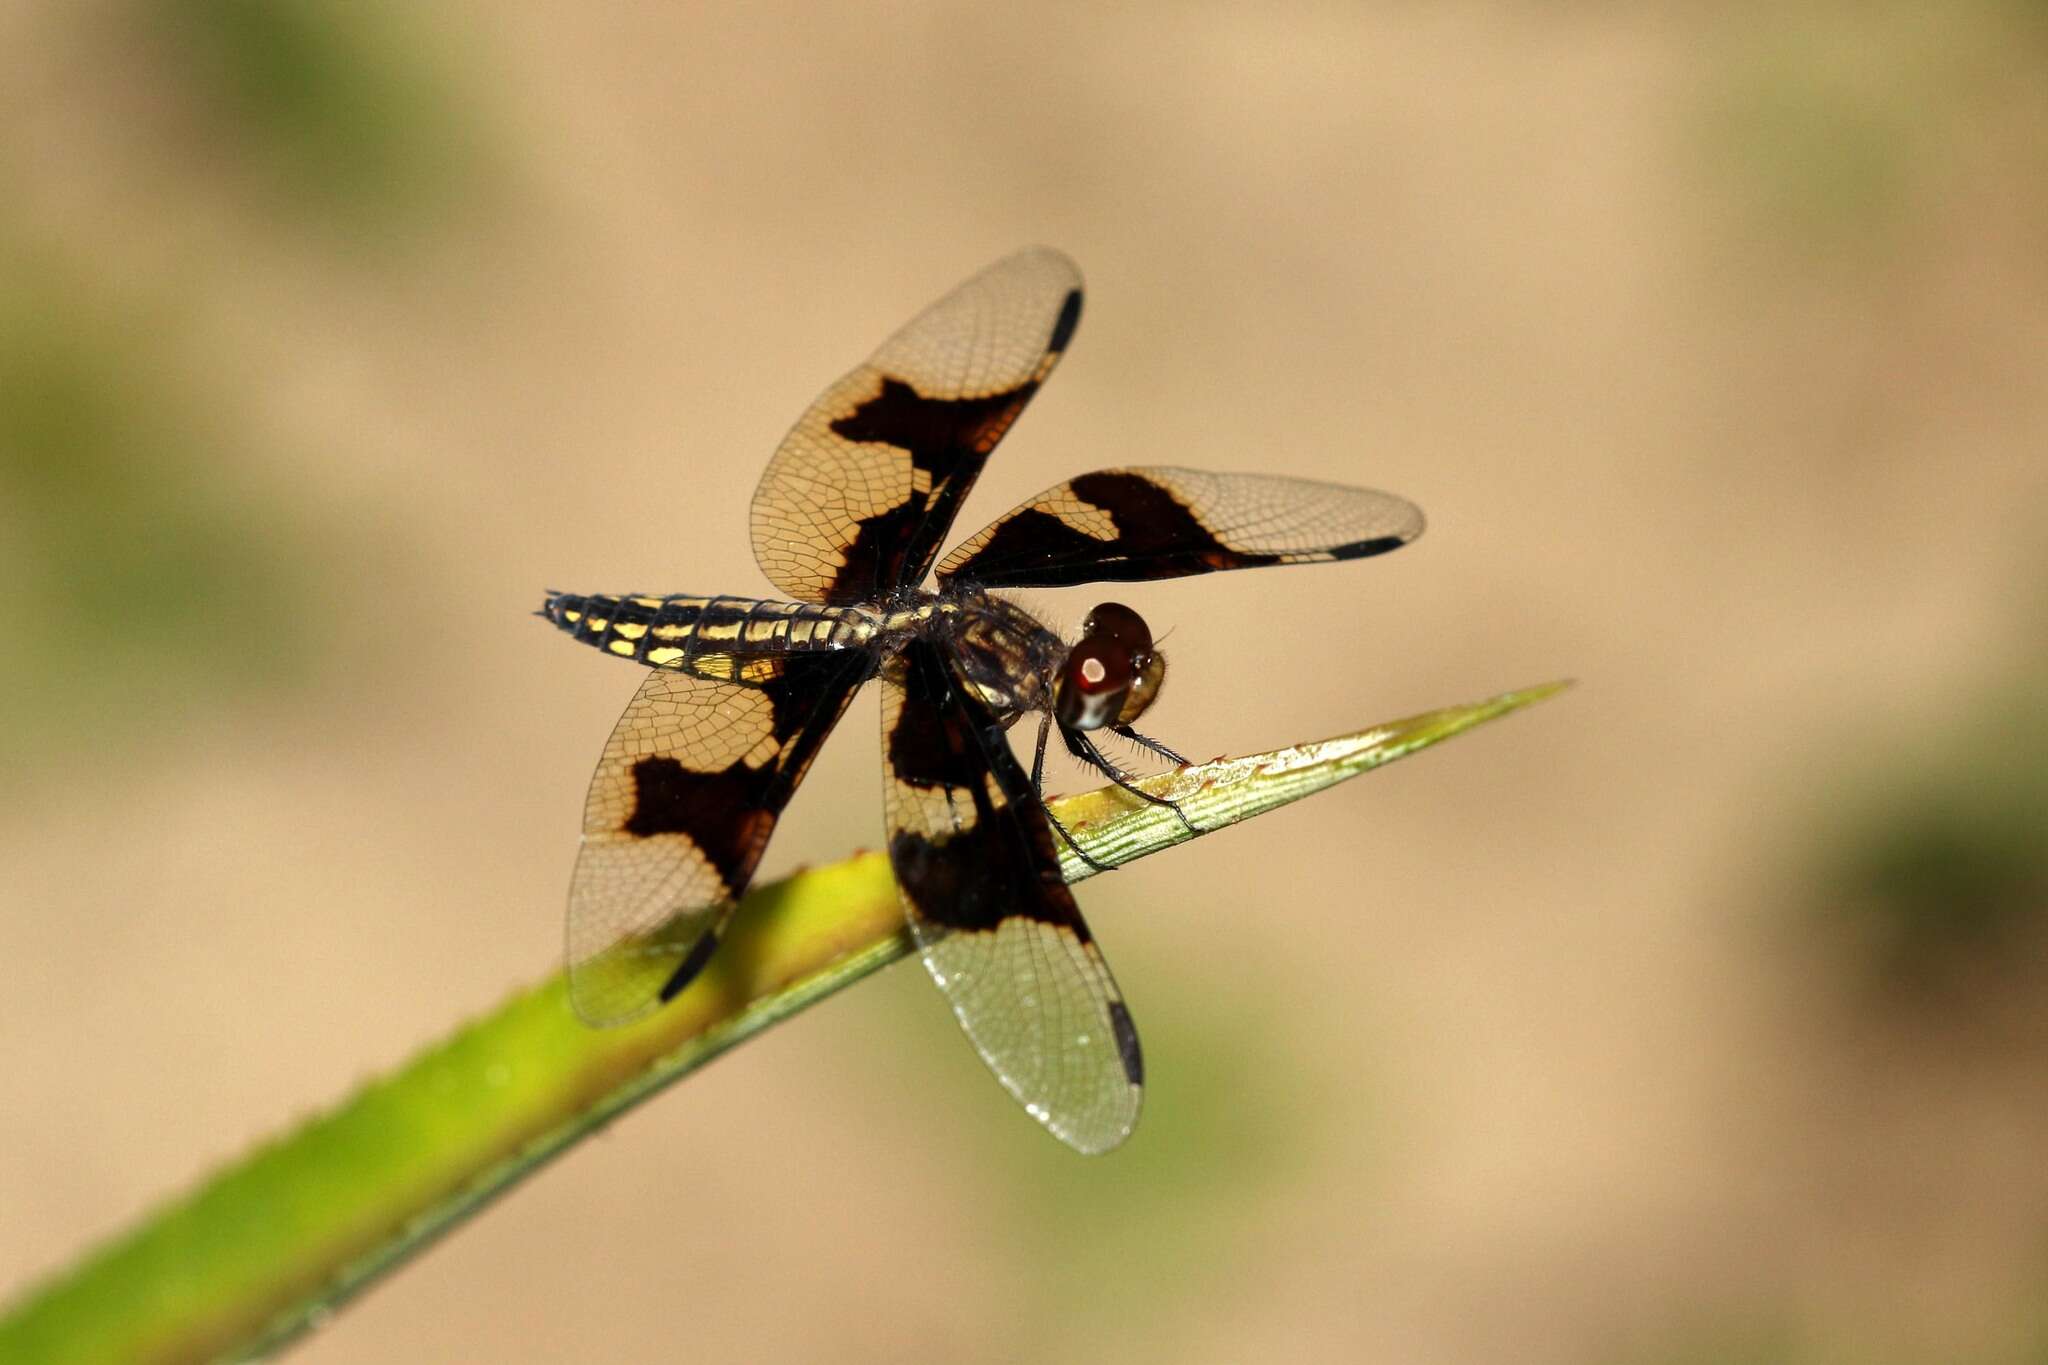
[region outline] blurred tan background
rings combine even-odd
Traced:
[[[0,6],[0,980],[0,1297],[554,963],[586,778],[636,677],[529,618],[542,589],[760,592],[744,509],[772,446],[813,394],[954,281],[1028,241],[1064,247],[1089,273],[1089,312],[1068,362],[991,464],[962,532],[1064,476],[1120,461],[1277,471],[1396,489],[1428,509],[1430,534],[1386,561],[1132,588],[1175,662],[1154,730],[1200,757],[1306,739],[1560,675],[1582,680],[1568,696],[1297,808],[1091,884],[1083,898],[1144,1030],[1154,1083],[1134,1142],[1092,1164],[1060,1150],[991,1085],[916,967],[900,968],[773,1032],[574,1153],[351,1308],[298,1355],[307,1361],[624,1359],[1714,1362],[2018,1362],[2048,1359],[2048,546],[2048,8],[2027,3],[619,6],[110,0]],[[876,714],[858,701],[770,850],[766,875],[878,842]],[[1041,600],[1071,624],[1097,596],[1081,588]]]

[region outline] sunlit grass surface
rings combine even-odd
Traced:
[[[569,1009],[561,976],[520,994],[326,1115],[260,1148],[0,1317],[0,1358],[20,1362],[139,1358],[185,1360],[274,1348],[322,1322],[340,1305],[545,1162],[733,1046],[912,950],[885,859],[869,854],[756,890],[742,905],[717,956],[693,986],[640,1025],[608,1030],[587,1029]],[[1558,692],[1554,683],[1300,747],[1201,765],[1144,781],[1150,790],[1177,792],[1184,813],[1207,833],[1292,802]],[[1158,1235],[1176,1202],[1199,1230],[1200,1206],[1174,1190],[1199,1168],[1207,1180],[1230,1174],[1232,1114],[1257,1092],[1244,1057],[1220,1050],[1194,1086],[1155,1174],[1156,1216],[1104,1227],[1086,1256],[1045,1261],[1077,1274],[1112,1264]],[[1120,864],[1193,838],[1177,814],[1109,789],[1054,802],[1055,814],[1104,861]],[[1019,1224],[1052,1246],[1075,1230],[1054,1206]],[[1067,849],[1069,879],[1091,874]]]

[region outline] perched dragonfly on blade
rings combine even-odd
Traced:
[[[1422,533],[1421,511],[1392,494],[1268,475],[1131,467],[1086,474],[1047,490],[960,545],[938,565],[936,591],[921,585],[986,459],[1067,349],[1082,311],[1080,272],[1062,253],[1038,247],[997,262],[921,313],[812,404],[773,456],[751,504],[755,558],[785,600],[725,596],[548,594],[540,614],[584,642],[650,670],[611,736],[590,786],[568,913],[570,999],[591,1025],[623,1023],[678,995],[706,965],[784,807],[856,689],[881,677],[887,844],[907,919],[931,975],[990,1070],[1035,1119],[1083,1153],[1110,1150],[1131,1132],[1139,1111],[1144,1066],[1130,1011],[1060,871],[1057,839],[1086,852],[1047,810],[1040,788],[1048,736],[1120,785],[1132,781],[1093,738],[1105,730],[1177,764],[1180,757],[1132,728],[1159,693],[1165,663],[1141,617],[1120,603],[1099,604],[1072,645],[997,590],[1166,578],[1239,568],[1364,558],[1396,549]],[[1008,728],[1027,714],[1037,716],[1036,762],[1028,775],[1009,745]]]

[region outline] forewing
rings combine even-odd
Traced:
[[[914,641],[884,676],[885,807],[889,847],[905,910],[926,965],[983,1059],[1010,1093],[1063,1141],[1086,1153],[1105,1152],[1129,1136],[1141,1106],[1142,1062],[1137,1035],[1118,988],[1062,877],[1049,823],[999,724],[981,701],[961,686],[949,659],[933,644]]]
[[[617,1024],[638,1016],[679,991],[709,959],[735,899],[744,891],[783,807],[865,673],[865,656],[823,653],[774,659],[773,675],[749,686],[653,668],[612,733],[587,795],[583,839],[571,888],[567,926],[570,998],[578,1014],[593,1025]]]
[[[1081,476],[1041,493],[956,548],[939,567],[939,579],[993,587],[1048,587],[1094,582],[1156,579],[1251,567],[1364,558],[1396,549],[1421,535],[1425,521],[1419,508],[1392,493],[1284,477],[1158,467],[1110,469]]]
[[[921,581],[987,457],[1057,362],[1079,321],[1082,282],[1074,264],[1059,252],[1036,247],[1000,260],[925,310],[813,403],[779,447],[754,496],[750,523],[757,561],[779,590],[802,601],[845,604],[873,601],[897,587]]]

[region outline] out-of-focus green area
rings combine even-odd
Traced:
[[[1150,1061],[1142,1144],[1124,1158],[1076,1164],[1014,1122],[1009,1102],[947,1032],[930,1026],[945,1019],[945,1005],[913,971],[869,999],[849,1004],[899,1040],[921,1081],[904,1112],[947,1146],[948,1156],[986,1172],[976,1197],[1005,1231],[1000,1256],[1014,1293],[1004,1312],[1036,1328],[1049,1351],[1076,1350],[1107,1341],[1146,1343],[1173,1350],[1190,1306],[1256,1293],[1262,1274],[1256,1249],[1244,1236],[1261,1201],[1302,1195],[1302,1173],[1335,1152],[1345,1164],[1373,1169],[1372,1131],[1334,1131],[1315,1099],[1333,1087],[1365,1084],[1370,1077],[1317,1075],[1281,999],[1251,997],[1245,983],[1215,972],[1177,980],[1149,971],[1142,1003],[1144,1042]]]
[[[86,750],[135,760],[204,713],[225,714],[254,695],[290,689],[319,672],[343,640],[325,627],[336,555],[359,571],[366,546],[331,542],[317,508],[276,470],[292,459],[258,458],[248,407],[262,398],[260,375],[231,382],[191,354],[203,342],[204,305],[176,273],[137,278],[95,269],[89,254],[0,203],[0,564],[13,586],[13,629],[0,644],[0,668],[16,681],[0,736],[0,760],[12,765],[76,763]],[[473,121],[393,12],[378,6],[232,0],[134,0],[85,33],[90,55],[132,54],[140,66],[130,75],[163,95],[165,118],[129,132],[150,159],[207,149],[173,213],[225,195],[231,212],[264,215],[279,205],[297,209],[278,229],[329,247],[369,241],[423,221],[463,184]],[[331,460],[343,441],[296,455]]]
[[[2035,0],[1966,0],[1937,9],[1909,4],[1789,6],[1730,20],[1717,31],[1719,59],[1707,100],[1702,147],[1760,235],[1785,248],[1822,254],[1900,246],[1936,218],[1960,157],[2017,103],[2038,102],[2041,66],[2048,58],[2048,27]],[[2039,166],[2048,156],[2038,145],[2026,150]]]
[[[474,186],[473,160],[478,153],[475,111],[457,91],[420,15],[386,4],[336,4],[313,0],[131,0],[134,27],[175,98],[185,105],[192,129],[256,187],[300,208],[307,225],[336,216],[352,231],[395,226]]]
[[[1918,995],[1932,992],[1931,1007],[1969,1010],[1968,993],[1986,987],[2032,994],[2048,966],[2048,710],[2041,702],[2048,679],[2031,671],[1988,691],[1960,713],[1919,728],[1896,752],[1863,760],[1871,770],[1821,838],[1812,898],[1843,929],[1876,983]]]
[[[54,253],[17,248],[0,260],[0,495],[7,532],[1,556],[13,600],[0,666],[15,681],[0,736],[0,758],[21,777],[21,765],[77,763],[84,752],[135,760],[201,712],[230,706],[254,692],[286,686],[315,666],[307,589],[315,547],[303,513],[285,498],[236,486],[235,470],[247,467],[246,440],[233,413],[207,398],[176,355],[176,309],[109,297]]]
[[[1154,1060],[1141,1137],[1109,1162],[1078,1164],[1004,1108],[937,1006],[850,1005],[843,1037],[807,1020],[628,1122],[334,1323],[306,1359],[759,1349],[792,1357],[996,1359],[1165,1343],[1181,1358],[1739,1362],[2040,1362],[2048,1333],[2048,762],[2039,655],[2048,273],[2048,7],[2034,0],[1558,11],[1544,6],[1057,9],[464,10],[303,0],[136,0],[0,29],[23,63],[0,142],[0,670],[0,953],[16,973],[0,1140],[0,1221],[0,1295],[538,967],[553,945],[584,774],[631,679],[554,647],[524,615],[539,588],[756,591],[743,540],[747,489],[792,408],[954,277],[1026,239],[1062,244],[1091,272],[1088,327],[986,481],[1014,495],[1112,461],[1268,469],[1400,489],[1430,510],[1430,538],[1385,565],[1166,596],[1177,629],[1170,741],[1254,748],[1521,678],[1574,672],[1585,687],[1529,731],[1358,799],[1089,895],[1090,913],[1173,923],[1120,969]],[[803,793],[781,852],[821,862],[876,836],[872,741],[857,713],[834,746],[862,753]],[[834,1183],[852,1148],[890,1131],[872,1203]],[[411,557],[406,581],[364,572],[395,542]]]

